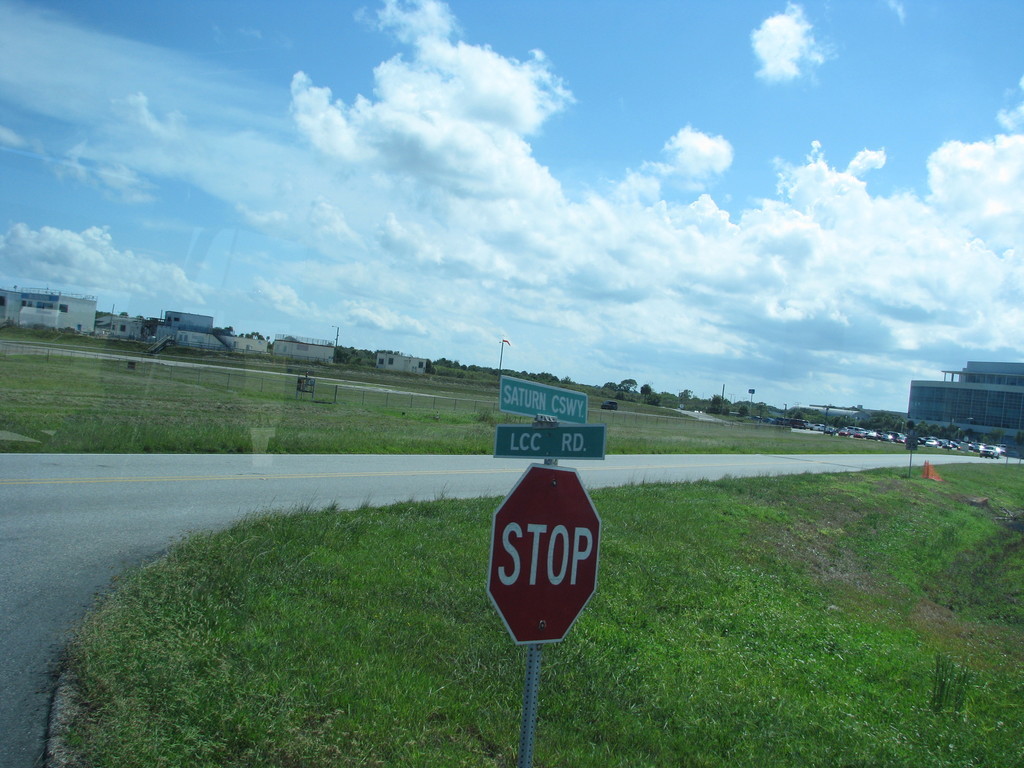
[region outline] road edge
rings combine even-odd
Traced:
[[[64,668],[59,674],[51,700],[43,765],[47,768],[88,768],[81,755],[67,743],[71,723],[80,716],[82,709],[77,692],[77,680],[74,674]]]

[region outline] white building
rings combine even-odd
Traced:
[[[179,311],[166,310],[156,328],[156,338],[158,342],[170,338],[176,345],[213,351],[245,351],[245,345],[240,350],[236,344],[236,338],[231,331],[214,327],[214,317]],[[254,342],[251,346],[258,346],[258,342]],[[266,351],[265,343],[262,351]]]
[[[252,338],[246,337],[234,336],[229,339],[232,345],[232,351],[243,354],[258,353],[266,354],[268,351],[269,340]]]
[[[281,357],[285,357],[312,362],[331,363],[334,358],[334,348],[333,341],[314,339],[278,334],[273,344],[273,355]]]
[[[66,293],[44,289],[15,289],[0,289],[0,323],[8,323],[27,327],[40,326],[57,330],[69,329],[84,333],[93,333],[95,326],[96,304],[97,300],[95,296]]]
[[[422,374],[426,372],[427,359],[394,353],[378,351],[377,356],[377,360],[376,369]]]
[[[113,338],[129,340],[143,340],[147,333],[145,329],[147,321],[139,317],[118,316],[106,313],[99,315],[96,319],[94,331],[97,335],[106,335]]]

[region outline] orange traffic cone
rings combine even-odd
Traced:
[[[923,471],[922,478],[927,479],[941,481],[943,481],[929,461],[925,461]]]

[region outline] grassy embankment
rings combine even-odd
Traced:
[[[3,394],[0,429],[29,440],[0,440],[0,451],[79,453],[390,453],[491,454],[496,423],[522,421],[497,410],[496,387],[462,386],[448,380],[360,371],[337,379],[319,374],[316,395],[295,396],[296,375],[241,368],[227,370],[207,365],[175,366],[142,360],[129,369],[128,362],[51,354],[5,354],[0,360],[0,390]],[[711,424],[680,417],[678,413],[629,403],[617,412],[592,410],[589,421],[608,423],[608,453],[788,453],[901,452],[901,446],[827,437],[816,433],[798,434],[782,428],[736,424]]]
[[[604,523],[598,592],[564,643],[545,648],[536,766],[614,766],[752,766],[1024,766],[1024,627],[1022,534],[998,518],[1020,513],[1024,476],[1015,465],[941,467],[944,483],[905,479],[899,471],[641,486],[592,493]],[[515,761],[524,654],[512,644],[484,592],[491,515],[498,500],[441,500],[375,509],[307,511],[251,519],[225,532],[191,537],[158,562],[131,574],[85,623],[70,655],[86,706],[72,737],[94,766],[511,766]]]

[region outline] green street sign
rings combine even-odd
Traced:
[[[587,419],[588,397],[584,393],[507,376],[500,376],[500,387],[499,408],[501,412],[533,417],[540,415],[552,417],[558,421],[576,424],[585,424]]]
[[[539,428],[528,425],[509,424],[496,426],[494,458],[564,459],[605,459],[606,425],[600,424]]]

